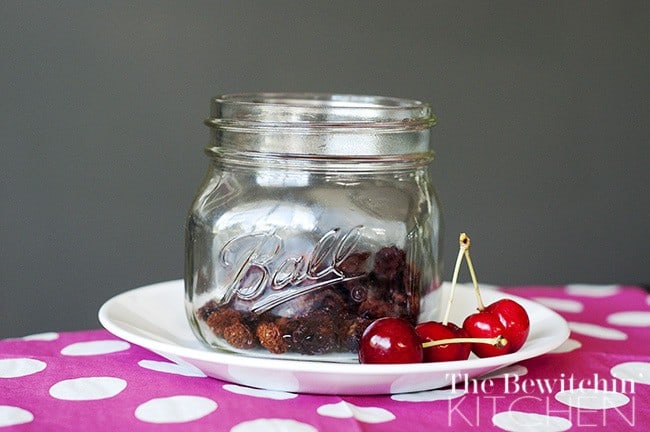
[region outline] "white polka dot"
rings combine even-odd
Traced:
[[[609,324],[622,326],[641,327],[646,327],[650,326],[650,312],[642,311],[628,311],[624,312],[620,312],[611,314],[607,317],[607,321]]]
[[[508,366],[497,370],[482,376],[478,379],[484,380],[491,379],[504,378],[508,378],[516,376],[520,377],[525,375],[528,373],[528,369],[524,366],[515,364],[515,365]]]
[[[45,369],[47,365],[45,362],[39,360],[28,358],[11,358],[9,359],[0,359],[0,378],[13,378],[25,376],[37,373]]]
[[[264,390],[253,388],[230,384],[223,385],[224,390],[237,394],[250,396],[254,397],[271,399],[276,400],[284,400],[296,398],[297,394],[293,393],[283,392],[276,391]]]
[[[135,417],[140,420],[145,422],[158,424],[163,423],[181,423],[193,421],[206,416],[216,410],[218,406],[213,400],[204,397],[187,395],[176,396],[152,399],[138,406],[135,411]]]
[[[607,409],[620,407],[629,403],[629,399],[626,395],[617,392],[586,388],[577,388],[560,392],[555,395],[556,400],[570,407],[588,409]]]
[[[107,354],[123,351],[130,348],[130,344],[124,341],[112,340],[98,340],[100,341],[79,342],[67,346],[61,350],[61,355],[74,356],[87,356]]]
[[[568,339],[564,342],[560,345],[560,346],[553,350],[548,353],[550,353],[554,354],[565,353],[571,352],[578,349],[582,347],[582,343],[578,341],[573,339]]]
[[[318,432],[318,430],[311,425],[288,419],[270,419],[263,418],[241,423],[233,427],[229,432],[258,432],[262,431],[267,432]]]
[[[577,333],[588,336],[610,340],[627,340],[627,334],[615,329],[605,327],[593,324],[574,322],[569,322],[568,324],[571,331]]]
[[[612,296],[618,293],[621,288],[617,285],[601,285],[579,284],[573,284],[565,286],[565,292],[570,295],[588,297],[596,297],[596,298]]]
[[[0,405],[0,427],[13,426],[28,423],[33,421],[34,417],[32,413],[24,409],[14,406]]]
[[[646,362],[624,362],[612,367],[610,371],[611,375],[620,380],[625,381],[632,381],[636,383],[646,384],[650,385],[650,363]]]
[[[56,399],[77,401],[107,399],[115,396],[121,392],[126,388],[127,384],[125,380],[119,378],[109,377],[85,377],[60,381],[52,386],[49,391],[50,395]]]
[[[391,399],[396,401],[411,402],[431,402],[441,400],[450,400],[465,395],[465,391],[461,389],[447,389],[443,390],[433,390],[420,392],[396,394],[391,396]]]
[[[562,312],[579,313],[583,311],[584,305],[580,302],[575,300],[554,298],[546,297],[534,297],[533,300],[549,308]]]
[[[385,409],[376,407],[360,407],[344,401],[334,404],[327,404],[320,406],[317,410],[318,414],[329,417],[340,418],[352,418],[365,423],[381,423],[390,421],[395,419],[395,416],[389,411]]]
[[[498,412],[491,418],[494,425],[506,431],[519,432],[536,432],[542,430],[546,432],[560,432],[568,430],[572,427],[571,421],[561,417],[515,411]]]
[[[43,333],[35,334],[23,337],[22,339],[28,341],[51,341],[55,340],[59,338],[59,334],[54,332],[45,332],[47,333]]]
[[[181,365],[169,362],[148,360],[142,360],[137,364],[141,367],[150,370],[190,377],[206,377],[206,375],[200,370],[192,365],[186,364]]]

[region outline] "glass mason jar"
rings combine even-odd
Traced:
[[[193,201],[186,223],[185,304],[190,325],[198,338],[210,347],[258,356],[343,361],[356,360],[361,333],[375,319],[386,316],[400,316],[414,323],[423,318],[432,319],[438,308],[440,211],[428,169],[434,155],[430,147],[430,127],[436,122],[429,105],[413,100],[383,97],[324,94],[261,94],[224,95],[211,100],[211,117],[205,122],[211,129],[211,140],[206,152],[210,158],[209,170]]]

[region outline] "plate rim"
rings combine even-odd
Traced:
[[[490,298],[483,293],[499,293],[500,298],[510,298],[521,303],[526,308],[527,303],[542,310],[562,327],[557,328],[558,336],[533,351],[522,350],[501,356],[485,358],[471,358],[467,360],[429,363],[397,364],[364,364],[275,358],[242,355],[238,353],[211,351],[207,348],[201,349],[155,340],[132,332],[112,320],[110,316],[111,310],[119,301],[137,294],[166,289],[171,290],[184,290],[184,283],[182,279],[175,279],[141,286],[115,295],[102,304],[98,312],[98,317],[102,326],[113,335],[160,355],[169,354],[186,359],[225,365],[234,365],[266,370],[270,369],[304,373],[354,375],[407,375],[431,372],[443,372],[479,368],[500,368],[547,353],[557,348],[569,338],[570,330],[565,319],[555,311],[537,302],[502,291],[483,289],[482,296]],[[457,284],[457,290],[468,289],[465,284]],[[188,322],[187,330],[191,332]],[[443,283],[441,290],[447,284]],[[531,324],[534,322],[531,316]]]

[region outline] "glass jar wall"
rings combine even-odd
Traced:
[[[206,151],[210,158],[208,172],[191,206],[186,225],[185,303],[187,315],[195,335],[210,347],[252,355],[291,357],[340,361],[356,359],[360,335],[371,321],[384,316],[399,316],[413,322],[426,315],[430,319],[438,308],[440,211],[428,172],[433,157],[429,136],[434,120],[429,105],[405,99],[364,96],[309,94],[243,94],[218,97],[212,100],[212,116],[205,122],[211,127],[211,141]]]

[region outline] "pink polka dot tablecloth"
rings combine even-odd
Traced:
[[[627,286],[567,285],[555,287],[510,287],[503,290],[538,302],[556,311],[568,321],[571,335],[567,341],[550,353],[512,365],[483,377],[459,382],[454,387],[414,393],[376,396],[340,396],[301,394],[255,389],[207,377],[199,370],[187,365],[176,364],[145,349],[122,340],[103,330],[45,333],[0,341],[0,431],[224,431],[241,432],[264,431],[310,432],[321,431],[430,431],[435,430],[480,431],[650,430],[650,297],[642,288]]]

